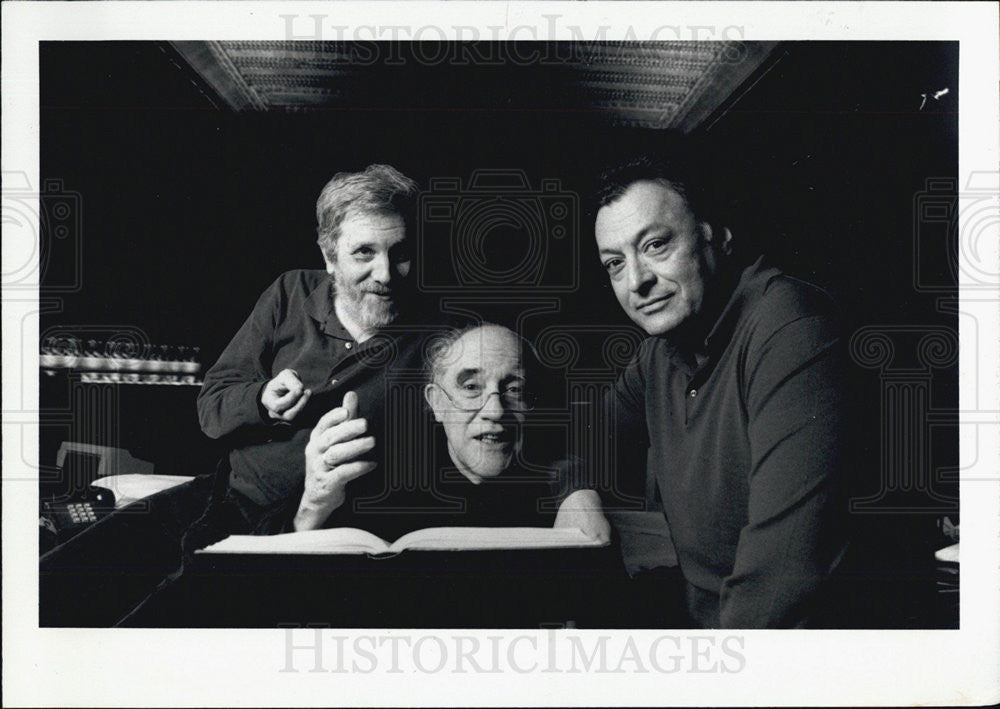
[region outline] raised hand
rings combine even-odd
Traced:
[[[311,433],[305,450],[306,466],[304,491],[295,520],[295,530],[314,529],[322,525],[333,511],[346,500],[346,484],[376,468],[376,462],[360,459],[375,446],[375,438],[367,434],[367,420],[357,416],[358,398],[355,392],[346,392],[342,405],[326,413],[318,422]]]

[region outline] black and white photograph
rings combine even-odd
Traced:
[[[389,678],[378,697],[347,692],[344,703],[522,703],[532,694],[478,696],[470,687],[514,675],[575,685],[574,694],[538,694],[533,702],[610,703],[632,677],[644,703],[757,702],[757,698],[699,699],[694,686],[766,686],[758,652],[827,656],[856,669],[885,641],[909,648],[887,662],[887,673],[937,667],[947,645],[977,632],[985,658],[996,658],[996,582],[997,434],[995,355],[997,161],[962,158],[997,98],[972,98],[972,43],[956,31],[887,32],[762,31],[742,14],[713,12],[704,24],[646,8],[605,26],[573,19],[583,3],[509,4],[498,25],[443,9],[424,18],[405,2],[393,13],[280,5],[260,17],[220,2],[233,25],[147,32],[134,26],[84,33],[37,30],[26,135],[38,144],[34,166],[14,161],[8,52],[4,57],[4,570],[14,523],[29,602],[15,604],[39,654],[93,653],[86,638],[103,638],[120,654],[137,638],[188,643],[206,671],[225,654],[250,685],[308,682],[317,695],[229,695],[232,702],[320,703],[334,676]],[[768,702],[868,703],[829,677],[811,682],[801,674]],[[971,687],[944,678],[922,701],[979,703],[998,694],[996,668]],[[161,701],[104,677],[91,701]],[[973,579],[960,571],[960,530],[975,530]],[[434,699],[425,685],[458,674],[464,689]],[[4,574],[4,646],[10,654],[8,574]],[[157,670],[136,656],[127,685]],[[240,642],[245,632],[261,644],[253,666]],[[35,506],[8,515],[14,496]],[[171,687],[183,704],[197,691]],[[835,684],[850,700],[819,693]],[[981,156],[998,155],[991,134]]]

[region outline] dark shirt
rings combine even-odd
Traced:
[[[373,474],[365,484],[349,488],[346,501],[331,514],[322,527],[356,527],[377,535],[390,542],[409,532],[430,527],[513,527],[532,526],[551,527],[554,522],[562,468],[569,461],[561,460],[550,465],[531,464],[528,468],[515,463],[497,477],[474,483],[459,472],[450,459],[444,434],[427,414],[425,421],[426,438],[412,442],[414,454],[405,455],[406,463],[395,467],[390,475]],[[261,514],[253,534],[278,534],[294,532],[294,519],[302,493],[302,484],[283,503],[272,506]]]
[[[484,479],[477,484],[467,478],[455,467],[448,454],[443,432],[431,430],[429,440],[435,441],[432,457],[415,456],[407,478],[394,480],[380,495],[360,503],[350,500],[332,513],[324,527],[354,526],[363,528],[391,541],[411,531],[429,527],[470,526],[494,527],[533,526],[551,527],[555,518],[553,502],[555,498],[553,481],[558,477],[555,468],[528,470],[515,464],[495,478]],[[424,461],[426,467],[418,473],[418,461]]]
[[[628,451],[646,450],[646,472],[655,478],[688,590],[687,609],[696,624],[707,627],[792,627],[808,624],[824,601],[820,590],[843,556],[846,544],[841,486],[841,435],[844,413],[842,344],[833,304],[824,292],[758,262],[741,272],[711,285],[724,295],[707,304],[700,318],[707,325],[689,347],[667,337],[647,338],[617,383],[607,416],[614,416],[617,445],[623,452],[618,470],[624,489],[642,489],[626,477],[643,474],[642,460],[629,460]]]
[[[401,319],[361,345],[351,337],[335,315],[330,277],[324,270],[297,270],[284,273],[262,294],[253,311],[205,377],[197,402],[200,425],[209,438],[227,438],[231,468],[230,487],[257,505],[267,506],[281,503],[300,490],[304,475],[304,450],[316,421],[329,410],[340,405],[347,390],[359,394],[359,416],[368,419],[368,432],[376,437],[376,447],[368,458],[382,463],[383,475],[391,458],[386,452],[405,450],[410,440],[422,432],[405,423],[416,419],[403,411],[422,411],[422,350],[426,336],[438,331],[442,324],[417,323],[419,318]],[[271,421],[259,401],[266,382],[288,367],[296,371],[304,386],[312,391],[311,398],[291,423]],[[394,425],[386,426],[385,410],[392,406]],[[366,484],[378,488],[378,480]]]

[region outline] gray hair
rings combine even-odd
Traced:
[[[491,322],[482,322],[467,325],[463,327],[450,329],[432,338],[429,342],[424,352],[425,372],[425,381],[432,383],[436,382],[442,374],[448,356],[456,342],[468,333],[484,328],[495,327],[511,331],[520,343],[522,364],[529,379],[537,376],[540,364],[535,348],[527,339],[505,326]]]
[[[318,243],[327,261],[334,261],[336,256],[336,244],[340,234],[340,226],[347,216],[359,214],[399,214],[409,225],[418,191],[417,183],[389,165],[373,164],[361,172],[339,172],[326,184],[318,198],[316,208]]]

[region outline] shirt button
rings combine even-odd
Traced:
[[[696,389],[692,389],[689,391],[689,395],[691,398],[695,398],[697,395],[697,391]]]
[[[336,385],[338,381],[337,379],[331,379],[330,384],[332,386],[336,386]]]
[[[344,344],[346,349],[351,349],[354,343],[348,342]]]

